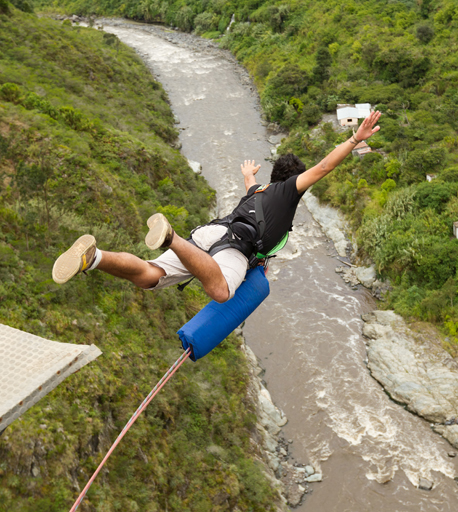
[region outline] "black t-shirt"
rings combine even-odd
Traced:
[[[252,224],[256,227],[256,220],[254,202],[255,195],[259,194],[262,195],[262,202],[265,224],[265,230],[262,238],[263,246],[262,252],[266,254],[278,244],[287,232],[291,230],[293,220],[299,201],[303,194],[297,191],[296,183],[298,175],[290,177],[287,181],[270,184],[262,192],[254,193],[260,187],[258,184],[254,185],[248,190],[247,195],[242,198],[236,209],[238,214],[248,220]]]

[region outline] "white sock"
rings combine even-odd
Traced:
[[[88,271],[96,269],[100,262],[102,258],[102,251],[97,248],[96,249],[95,258],[93,263],[92,264],[87,270]]]

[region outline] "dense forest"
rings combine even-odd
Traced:
[[[280,124],[291,132],[280,152],[293,151],[309,165],[315,163],[327,152],[350,135],[334,130],[332,124],[321,122],[324,114],[335,113],[337,104],[370,103],[382,112],[381,131],[369,141],[373,152],[363,158],[349,158],[338,170],[314,187],[313,192],[322,200],[341,208],[348,216],[362,263],[373,261],[382,278],[390,278],[393,288],[385,304],[406,317],[432,321],[442,328],[447,348],[456,355],[458,346],[457,264],[458,260],[458,241],[453,237],[452,224],[458,220],[458,6],[455,0],[327,0],[317,2],[306,0],[231,0],[36,0],[44,9],[90,15],[109,14],[162,23],[218,40],[223,47],[231,50],[250,71],[259,89],[267,118]],[[431,183],[426,181],[427,173],[437,176]]]
[[[65,286],[56,285],[50,277],[54,259],[83,233],[94,233],[101,249],[129,251],[146,258],[156,257],[143,243],[148,215],[163,211],[182,235],[207,218],[215,196],[202,177],[195,175],[177,149],[173,117],[166,95],[133,50],[101,31],[60,23],[28,13],[30,4],[0,2],[0,322],[56,341],[95,344],[104,352],[99,359],[68,379],[5,430],[0,439],[0,509],[11,512],[61,512],[69,508],[128,419],[173,361],[182,353],[176,332],[207,300],[198,285],[189,285],[183,293],[171,288],[159,294],[148,293],[100,272],[78,276]],[[246,398],[248,373],[239,338],[233,336],[198,364],[186,363],[135,424],[96,481],[79,510],[122,511],[272,511],[277,495],[266,479],[249,438],[256,422],[253,406]]]

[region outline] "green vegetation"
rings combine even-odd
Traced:
[[[176,331],[201,308],[206,299],[197,285],[188,286],[183,294],[172,288],[155,295],[99,272],[78,276],[65,286],[56,285],[50,277],[54,259],[83,232],[94,233],[102,249],[133,252],[144,258],[156,257],[143,245],[146,218],[156,211],[165,212],[182,235],[206,219],[215,194],[201,177],[194,175],[179,152],[170,146],[177,138],[166,94],[131,49],[106,37],[102,32],[36,18],[0,0],[0,322],[57,341],[98,345],[104,354],[96,361],[68,379],[14,423],[0,436],[0,509],[12,512],[61,512],[68,509],[136,407],[181,352]],[[246,397],[248,374],[239,339],[233,336],[199,363],[186,363],[135,424],[102,471],[79,510],[120,511],[271,511],[275,496],[253,455],[249,435],[257,420]]]
[[[93,0],[40,0],[42,8],[85,14],[111,14],[165,23],[209,37],[219,37],[223,47],[231,50],[251,72],[258,86],[266,117],[290,130],[290,136],[280,151],[294,151],[310,167],[351,133],[337,134],[329,123],[314,129],[325,113],[334,113],[338,103],[370,103],[382,111],[381,131],[369,141],[374,152],[361,159],[349,159],[334,173],[314,187],[313,193],[347,213],[359,243],[361,257],[372,259],[383,277],[390,277],[394,288],[386,304],[406,316],[438,322],[451,341],[450,350],[454,353],[458,344],[457,263],[458,241],[452,237],[452,223],[458,220],[458,44],[458,8],[456,0],[324,0],[319,2],[308,0],[232,0],[228,2],[192,0],[106,0],[98,3]],[[438,176],[432,183],[425,183],[426,173]],[[236,22],[226,31],[233,13]]]

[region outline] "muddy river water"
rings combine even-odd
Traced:
[[[458,511],[458,487],[454,479],[458,472],[458,460],[447,455],[454,451],[448,443],[431,431],[429,424],[391,401],[377,382],[372,379],[365,365],[365,346],[361,331],[360,315],[376,307],[367,290],[348,288],[334,271],[339,264],[333,247],[302,202],[297,213],[293,235],[285,250],[272,263],[269,272],[271,295],[249,319],[244,330],[247,341],[266,369],[264,379],[275,402],[290,419],[283,429],[285,437],[293,439],[291,451],[295,461],[313,464],[323,472],[323,482],[310,485],[312,490],[297,510],[339,512]],[[244,159],[254,159],[262,165],[257,182],[268,183],[271,164],[264,159],[270,155],[269,133],[262,122],[257,96],[247,74],[228,54],[197,38],[152,26],[105,22],[104,29],[115,34],[124,42],[135,48],[167,91],[174,111],[178,119],[183,153],[188,159],[202,163],[203,174],[218,193],[218,214],[222,215],[230,211],[244,193],[240,164]],[[430,492],[417,488],[420,476],[435,482]]]

